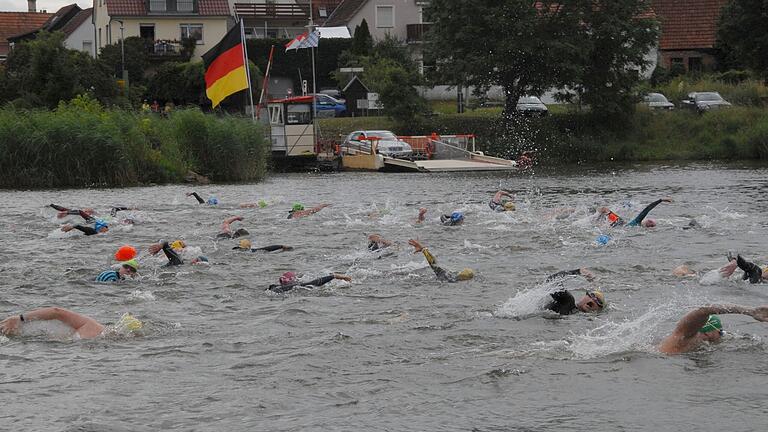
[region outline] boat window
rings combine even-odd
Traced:
[[[307,104],[299,104],[295,105],[287,105],[287,119],[286,124],[307,124],[311,123],[311,105]]]

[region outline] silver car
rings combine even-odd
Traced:
[[[548,108],[538,97],[532,96],[523,96],[518,99],[516,106],[516,112],[521,115],[526,116],[536,116],[543,117],[548,114]]]
[[[646,105],[652,110],[674,110],[675,105],[668,100],[663,94],[659,93],[649,93],[643,97],[644,105]]]
[[[384,130],[365,130],[361,131],[355,131],[348,135],[343,145],[348,148],[370,152],[372,142],[376,142],[377,153],[385,156],[399,158],[411,158],[413,155],[413,150],[409,144],[399,139],[392,132]]]
[[[710,110],[730,107],[732,104],[724,99],[718,92],[693,92],[688,94],[688,98],[682,101],[682,105],[696,111],[701,114]]]

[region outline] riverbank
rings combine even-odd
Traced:
[[[194,109],[174,111],[166,118],[153,114],[139,114],[122,110],[104,109],[95,101],[81,98],[59,106],[55,111],[39,110],[22,111],[9,108],[0,108],[0,188],[120,187],[154,183],[173,183],[183,181],[188,171],[192,170],[213,180],[231,182],[258,181],[264,178],[267,167],[268,152],[262,127],[244,118],[208,115]]]
[[[399,125],[386,118],[376,117],[326,119],[321,121],[321,129],[325,137],[337,137],[360,129],[388,129],[403,135],[428,135],[434,132],[445,134],[477,134],[477,148],[493,156],[512,158],[525,150],[535,150],[541,159],[553,163],[616,161],[747,159],[768,159],[768,109],[760,107],[733,107],[700,115],[681,109],[671,112],[654,112],[639,110],[626,120],[611,124],[595,119],[588,114],[563,112],[553,113],[545,118],[516,118],[509,129],[504,128],[499,114],[475,113],[439,115],[406,125]]]

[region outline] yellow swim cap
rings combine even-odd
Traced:
[[[130,331],[135,331],[139,330],[143,328],[143,323],[139,320],[129,313],[124,313],[121,317],[116,326],[119,329],[126,329]]]
[[[239,248],[244,249],[250,249],[252,245],[250,240],[248,239],[241,239],[239,242]]]
[[[472,279],[474,276],[474,271],[468,268],[464,268],[461,272],[458,273],[457,278],[460,281],[464,281]]]
[[[183,249],[186,247],[185,243],[181,240],[176,240],[170,244],[171,248],[176,249]]]
[[[508,201],[504,203],[503,206],[506,211],[514,211],[516,208],[515,204],[513,203],[514,202]]]

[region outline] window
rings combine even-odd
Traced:
[[[82,40],[82,51],[86,52],[92,55],[92,51],[93,49],[92,45],[92,41],[88,40],[84,40],[83,42]]]
[[[141,38],[153,41],[155,40],[155,25],[153,24],[140,24],[140,35],[139,35]]]
[[[311,106],[308,104],[302,104],[300,105],[287,105],[287,119],[286,124],[311,124]]]
[[[376,28],[394,28],[395,24],[394,6],[376,6]]]
[[[152,12],[165,12],[167,9],[166,0],[150,0],[149,3],[149,11]]]
[[[682,64],[683,62],[683,58],[679,57],[674,57],[676,58],[671,58],[670,61],[671,64]]]
[[[318,10],[319,17],[326,18],[328,17],[327,8],[324,6],[320,6]]]
[[[194,0],[177,0],[176,3],[178,12],[193,12],[194,10]]]
[[[98,30],[98,46],[101,47],[103,46],[102,39],[102,30],[100,27]]]
[[[180,24],[181,34],[181,39],[190,38],[196,40],[198,45],[203,44],[203,24]]]
[[[703,67],[702,58],[700,57],[689,57],[688,60],[688,70],[692,72],[699,72],[703,71]]]

